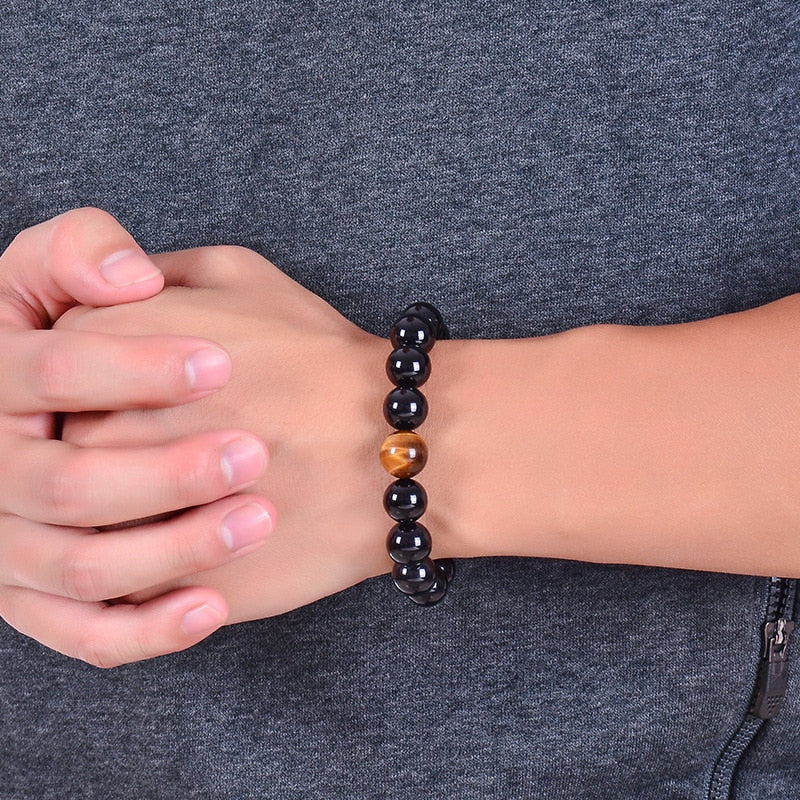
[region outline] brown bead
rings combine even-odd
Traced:
[[[410,478],[418,474],[425,466],[428,454],[427,446],[424,440],[416,433],[409,431],[399,431],[388,435],[381,446],[380,457],[383,467],[394,477],[403,479]]]

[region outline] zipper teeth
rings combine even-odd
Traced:
[[[754,716],[748,710],[726,744],[722,749],[713,767],[707,790],[707,800],[729,800],[736,771],[742,758],[765,721]],[[792,620],[798,580],[772,577],[769,582],[764,621],[762,625],[776,622],[780,619]]]
[[[770,578],[768,601],[766,616],[766,622],[775,622],[779,619],[791,619],[792,617],[796,590],[796,581],[792,579],[788,579],[776,577]]]
[[[736,769],[741,758],[764,723],[764,721],[751,715],[747,714],[741,722],[721,751],[713,768],[705,800],[729,800]]]

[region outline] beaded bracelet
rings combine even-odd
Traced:
[[[430,376],[430,360],[428,354],[437,339],[446,338],[447,332],[438,309],[427,303],[417,303],[407,307],[391,329],[390,340],[394,349],[386,361],[387,376],[396,387],[387,396],[384,405],[384,417],[396,430],[386,438],[381,447],[380,457],[383,467],[397,480],[388,487],[384,495],[384,508],[395,523],[387,537],[387,550],[394,564],[392,574],[394,585],[414,602],[422,606],[434,605],[443,598],[454,573],[453,559],[441,559],[437,562],[430,558],[432,543],[429,531],[418,520],[426,510],[427,496],[423,487],[413,479],[425,466],[428,453],[426,442],[414,431],[427,417],[427,403],[419,388]]]

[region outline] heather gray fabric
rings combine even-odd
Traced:
[[[94,204],[112,211],[150,251],[226,242],[253,247],[369,331],[381,332],[408,298],[428,298],[441,307],[455,337],[535,336],[593,322],[672,323],[752,307],[800,290],[798,119],[800,115],[800,12],[795,0],[446,2],[151,2],[138,4],[9,0],[0,7],[0,246],[20,229],[74,206]],[[768,589],[765,579],[528,559],[463,561],[448,600],[426,611],[400,600],[384,577],[280,617],[225,629],[188,652],[104,672],[55,655],[0,623],[0,796],[3,800],[193,798],[392,798],[682,800],[706,798],[714,763],[743,718],[754,682]],[[794,670],[782,715],[763,726],[733,777],[736,800],[800,795],[800,670]]]

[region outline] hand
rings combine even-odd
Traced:
[[[389,522],[380,504],[387,481],[376,461],[377,447],[387,431],[379,410],[388,387],[381,373],[388,352],[384,341],[365,333],[255,253],[240,248],[214,247],[155,256],[171,287],[149,301],[106,309],[75,308],[61,319],[59,329],[129,336],[143,331],[209,337],[225,346],[233,361],[233,375],[225,389],[189,405],[160,409],[69,415],[64,423],[63,439],[84,447],[155,446],[178,435],[196,435],[213,427],[231,424],[256,433],[268,443],[272,460],[269,475],[253,488],[268,494],[278,508],[280,527],[265,548],[218,569],[165,582],[129,599],[137,602],[180,586],[200,584],[216,588],[228,601],[231,622],[259,618],[287,611],[389,570],[384,541]]]
[[[225,621],[228,609],[217,591],[200,587],[165,595],[150,603],[109,606],[104,600],[231,560],[236,531],[221,522],[231,511],[246,552],[266,537],[270,505],[260,498],[226,497],[261,478],[267,461],[262,442],[229,426],[149,448],[86,449],[54,440],[57,412],[171,406],[204,398],[229,380],[230,356],[212,342],[186,337],[149,336],[127,337],[47,330],[75,302],[101,306],[137,301],[157,294],[163,288],[163,274],[113,218],[96,209],[81,209],[23,231],[0,257],[0,409],[0,613],[11,625],[52,648],[99,665],[110,665],[161,654],[193,645]],[[188,515],[128,532],[97,533],[96,527],[189,507],[199,506]]]

